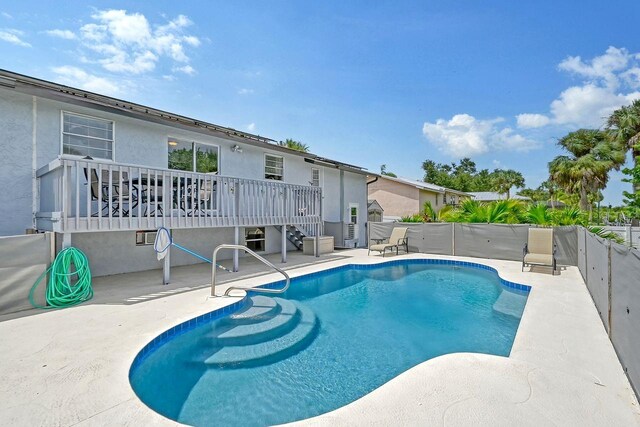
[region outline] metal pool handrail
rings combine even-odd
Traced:
[[[247,288],[234,286],[229,287],[224,294],[224,296],[229,296],[230,291],[234,289],[249,291],[255,291],[269,293],[282,293],[286,291],[290,284],[290,278],[287,273],[247,247],[242,245],[228,244],[221,244],[214,249],[212,257],[212,273],[211,297],[215,297],[216,264],[217,253],[222,249],[227,249],[242,250],[283,275],[285,278],[285,286],[280,289],[274,289],[251,287]]]

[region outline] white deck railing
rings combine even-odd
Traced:
[[[155,229],[161,226],[172,228],[227,227],[229,226],[306,225],[322,224],[321,189],[316,187],[286,184],[277,181],[244,179],[215,175],[80,159],[62,159],[55,160],[37,172],[40,194],[40,207],[37,217],[38,229],[60,232],[76,232]]]

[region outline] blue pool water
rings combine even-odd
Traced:
[[[205,426],[278,424],[307,418],[339,408],[363,396],[410,368],[428,359],[453,352],[474,352],[508,356],[526,303],[528,291],[505,286],[494,271],[467,266],[437,265],[408,260],[391,265],[360,268],[349,266],[310,276],[294,279],[288,292],[275,298],[253,295],[237,313],[197,326],[168,340],[134,364],[130,376],[132,386],[143,402],[166,417],[191,425]]]

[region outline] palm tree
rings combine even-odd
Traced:
[[[628,106],[624,106],[613,112],[607,121],[607,127],[611,132],[614,141],[631,150],[636,167],[640,164],[639,155],[640,157],[640,98]],[[640,183],[634,183],[634,193],[640,193]]]
[[[291,139],[285,139],[287,140],[278,142],[278,145],[284,147],[294,150],[302,152],[309,152],[309,146],[306,144],[302,143],[302,142]]]
[[[607,133],[599,130],[580,129],[567,135],[559,140],[558,144],[572,155],[559,155],[549,163],[550,180],[570,194],[578,193],[580,197],[580,208],[585,211],[590,209],[589,195],[605,188],[608,180],[608,173],[613,169],[618,170],[625,160],[625,153],[618,144],[612,141]]]
[[[397,177],[397,175],[396,174],[392,172],[389,172],[388,173],[386,164],[382,164],[380,167],[380,174],[386,176],[393,177]]]
[[[496,191],[501,194],[506,194],[508,200],[510,197],[510,190],[512,187],[523,188],[525,184],[525,180],[521,173],[514,170],[506,170],[498,169],[493,172],[492,177],[491,183],[494,191]]]

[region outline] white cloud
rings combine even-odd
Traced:
[[[0,13],[4,18],[9,19],[13,19],[13,16],[8,13],[3,11],[3,12]]]
[[[246,95],[253,94],[255,90],[246,88],[241,88],[238,92],[239,95]]]
[[[584,60],[579,56],[569,56],[559,64],[558,69],[569,73],[581,79],[580,84],[569,87],[561,92],[557,98],[550,103],[550,110],[548,115],[534,114],[521,114],[517,116],[518,126],[523,128],[530,127],[539,127],[551,124],[565,126],[571,128],[586,127],[601,128],[607,117],[616,109],[640,97],[640,53],[631,53],[625,48],[609,47],[605,53],[590,60]]]
[[[8,42],[18,46],[25,47],[31,47],[31,44],[21,39],[24,34],[22,31],[14,29],[4,29],[0,31],[0,40]]]
[[[250,124],[246,126],[247,130],[250,132],[251,132],[255,131],[256,127],[256,124],[254,123],[250,123]]]
[[[176,67],[175,66],[174,70],[177,71],[184,73],[188,75],[194,75],[196,72],[196,70],[192,67],[189,65],[184,65],[186,66]]]
[[[57,76],[57,81],[70,86],[79,87],[86,90],[102,94],[117,95],[123,93],[123,88],[114,82],[108,79],[90,74],[79,68],[71,66],[62,66],[60,67],[53,67],[52,70]]]
[[[69,30],[53,29],[54,30],[50,30],[46,31],[46,34],[53,37],[57,37],[63,39],[72,40],[76,38],[76,34]]]
[[[558,69],[572,73],[592,81],[600,81],[608,86],[616,87],[618,83],[617,73],[627,68],[630,61],[634,59],[635,55],[630,54],[626,48],[621,49],[610,46],[603,55],[597,56],[590,61],[583,61],[580,56],[569,56],[559,64]]]
[[[536,142],[514,132],[511,128],[497,126],[504,120],[500,118],[488,120],[481,120],[467,114],[459,114],[454,116],[449,120],[440,119],[433,123],[425,122],[423,126],[423,133],[427,139],[442,151],[455,157],[470,156],[485,153],[492,150],[527,151],[539,146]]]
[[[524,114],[520,114],[516,116],[517,122],[518,127],[523,128],[536,128],[545,126],[550,123],[550,119],[546,116],[541,114],[532,114],[526,113]]]
[[[185,49],[200,46],[200,40],[196,36],[185,34],[185,29],[193,23],[185,16],[181,15],[163,25],[154,25],[141,13],[130,13],[125,10],[110,9],[98,11],[91,15],[94,21],[81,27],[79,33],[83,47],[98,57],[92,60],[111,72],[137,74],[146,73],[154,70],[159,62],[164,59],[183,64],[175,69],[179,71],[191,75],[195,73],[195,69],[189,64],[190,60]]]

